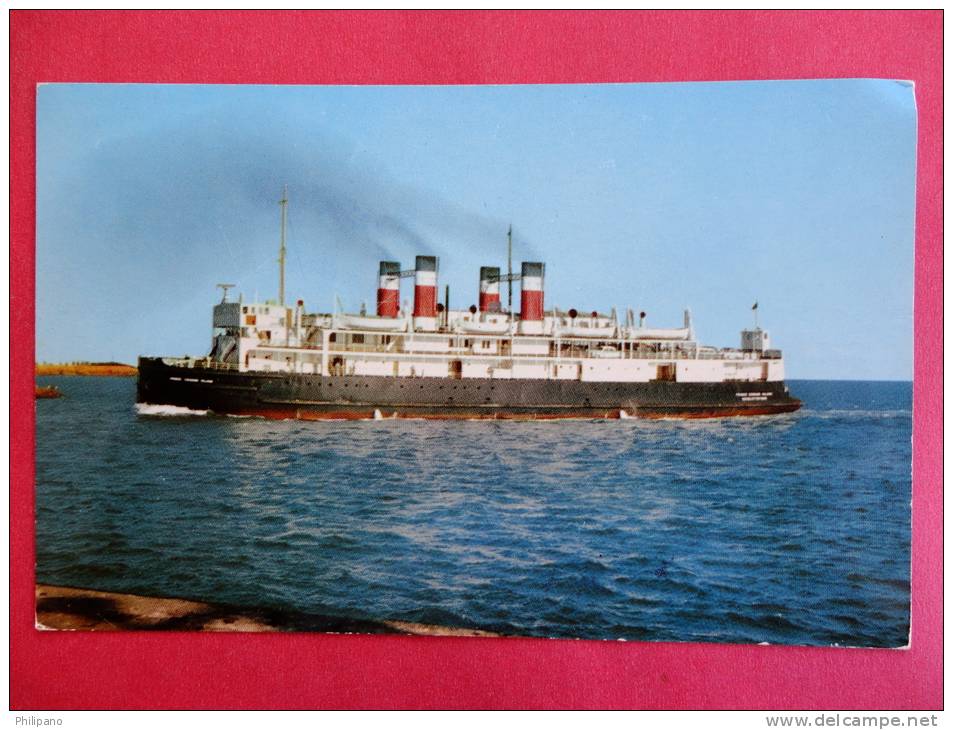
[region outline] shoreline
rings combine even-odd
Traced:
[[[71,363],[67,364],[47,363],[35,363],[35,376],[97,376],[130,377],[137,376],[138,371],[137,367],[120,363],[111,362],[107,363]]]
[[[458,628],[393,620],[369,620],[312,614],[276,609],[259,609],[169,597],[154,597],[37,583],[35,587],[35,629],[46,631],[66,630],[77,631],[153,631],[160,630],[222,632],[310,632],[349,634],[392,634],[421,636],[480,637],[496,637],[500,634],[476,629]]]

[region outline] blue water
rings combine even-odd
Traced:
[[[366,619],[399,619],[548,637],[870,646],[905,646],[910,616],[911,383],[793,382],[790,390],[807,403],[799,413],[765,418],[704,421],[431,422],[419,421],[299,422],[201,416],[141,416],[133,407],[135,380],[119,378],[40,378],[63,389],[66,398],[37,401],[37,579],[43,582],[116,591],[183,597]]]

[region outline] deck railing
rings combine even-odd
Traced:
[[[230,363],[218,361],[205,357],[207,358],[164,358],[165,362],[178,367],[207,369],[229,371],[238,371],[240,366],[236,363]]]
[[[445,357],[450,359],[471,356],[487,359],[539,360],[540,358],[573,360],[580,359],[615,359],[660,361],[683,360],[729,360],[742,362],[751,361],[781,359],[781,352],[777,350],[768,350],[761,352],[735,349],[687,348],[662,349],[655,351],[644,349],[604,351],[590,350],[581,346],[562,351],[557,355],[554,351],[544,355],[511,353],[508,348],[501,348],[495,353],[472,351],[468,348],[451,348],[438,352],[389,349],[385,346],[378,346],[367,344],[352,344],[345,346],[337,343],[333,355],[338,356],[348,353],[374,353],[382,355],[394,355],[417,356],[426,358]],[[166,362],[179,367],[198,368],[227,371],[240,371],[238,363],[222,362],[206,357],[202,358],[165,358]],[[275,345],[269,345],[273,349],[286,349]],[[308,350],[314,352],[317,348]]]

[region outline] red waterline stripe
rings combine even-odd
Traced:
[[[646,419],[680,418],[694,419],[772,415],[795,411],[801,406],[793,404],[772,406],[733,406],[677,410],[637,409],[634,413],[618,408],[605,409],[569,410],[558,413],[526,413],[501,410],[493,411],[470,411],[462,409],[442,412],[419,412],[389,408],[385,409],[364,407],[360,410],[315,411],[291,408],[273,408],[230,410],[222,413],[226,415],[253,416],[276,420],[372,420],[376,411],[380,411],[382,418],[414,419],[437,420],[527,420],[602,419],[613,420],[621,418],[620,411],[624,410],[630,417]]]

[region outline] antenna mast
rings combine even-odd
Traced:
[[[232,284],[220,283],[216,285],[217,288],[221,288],[223,291],[222,303],[228,303],[228,290],[236,285]]]
[[[279,257],[278,261],[279,265],[279,305],[284,306],[285,302],[285,272],[286,250],[285,242],[286,232],[287,204],[287,185],[285,185],[283,191],[283,196],[279,203],[281,207],[281,227]]]
[[[508,310],[512,313],[512,290],[513,288],[512,279],[512,226],[510,223],[507,236],[508,240]]]

